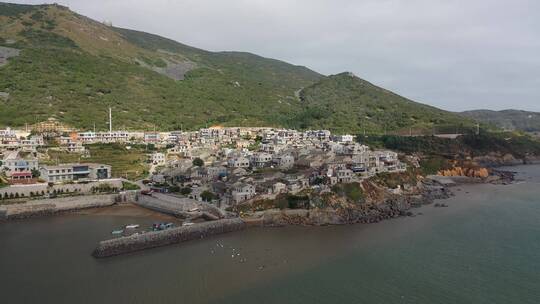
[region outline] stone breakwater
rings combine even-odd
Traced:
[[[125,254],[142,250],[165,246],[193,240],[200,239],[210,236],[215,235],[242,230],[246,228],[246,223],[238,218],[233,219],[225,219],[197,224],[190,226],[186,226],[174,228],[162,231],[151,232],[108,240],[100,242],[92,255],[97,258],[102,258]]]
[[[47,216],[68,212],[86,209],[106,207],[119,203],[132,201],[132,193],[127,193],[125,194],[115,194],[67,197],[61,198],[36,200],[29,203],[8,205],[0,207],[0,220],[11,220]]]

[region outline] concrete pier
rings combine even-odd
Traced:
[[[97,258],[102,258],[119,255],[142,250],[174,244],[204,238],[210,236],[246,229],[246,225],[243,220],[236,218],[234,219],[225,219],[197,224],[190,226],[184,226],[161,231],[151,232],[108,240],[100,242],[92,255]]]

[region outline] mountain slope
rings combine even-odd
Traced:
[[[23,126],[54,117],[77,128],[90,129],[95,123],[98,129],[107,129],[107,109],[112,106],[115,128],[139,129],[195,129],[206,125],[275,126],[302,128],[324,128],[339,132],[359,132],[365,129],[377,132],[416,129],[431,130],[433,126],[470,124],[454,114],[413,102],[347,74],[326,77],[307,68],[243,52],[211,52],[189,46],[152,34],[108,26],[75,13],[59,5],[30,6],[0,3],[0,57],[10,57],[3,65],[0,60],[0,126]]]
[[[367,132],[404,131],[408,133],[411,129],[415,132],[430,130],[436,126],[438,132],[453,132],[457,129],[463,129],[472,126],[472,122],[455,114],[409,100],[396,94],[376,86],[349,73],[343,73],[325,78],[317,83],[302,90],[301,95],[304,109],[296,121],[303,127],[316,128],[331,125],[336,132]]]
[[[282,117],[299,109],[299,103],[294,94],[298,90],[320,79],[321,75],[308,69],[246,53],[212,53],[185,46],[154,35],[109,27],[55,5],[26,7],[4,15],[6,4],[0,4],[0,41],[1,45],[22,50],[20,56],[8,59],[10,63],[0,68],[0,92],[9,93],[8,100],[0,100],[0,125],[22,125],[44,120],[51,115],[79,128],[91,128],[96,121],[98,128],[105,128],[107,107],[112,106],[117,125],[140,129],[151,127],[155,124],[159,128],[199,127],[210,124],[249,125],[264,125],[279,124]],[[170,66],[184,68],[183,81],[177,81],[163,73],[155,73]],[[148,39],[155,48],[143,47],[141,37]],[[164,41],[168,41],[169,47],[163,47]]]
[[[460,114],[466,117],[485,123],[493,125],[499,128],[511,131],[517,130],[519,131],[536,132],[540,131],[540,113],[517,110],[504,110],[500,111],[482,110],[461,112]]]

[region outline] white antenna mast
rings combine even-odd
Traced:
[[[109,106],[109,130],[111,134],[112,132],[112,110]]]

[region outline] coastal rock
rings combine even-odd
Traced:
[[[481,168],[468,167],[470,168],[458,167],[454,167],[454,168],[438,171],[438,175],[449,177],[450,176],[462,176],[476,178],[485,178],[489,176],[489,171],[487,168],[479,167]]]
[[[477,163],[481,166],[488,167],[492,167],[509,166],[520,165],[524,163],[524,160],[515,158],[513,154],[508,154],[490,153],[490,154],[473,158],[473,161]]]

